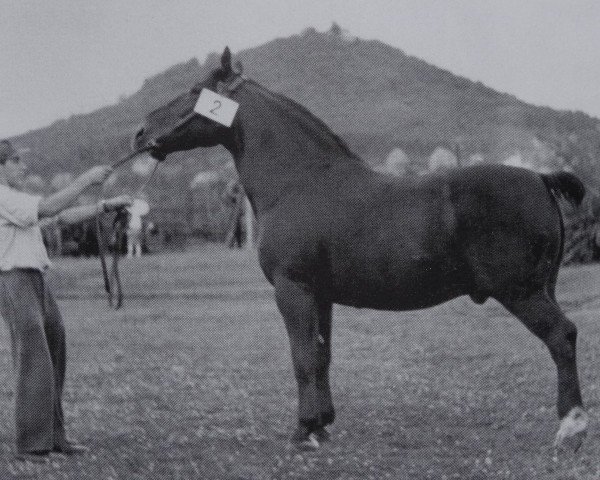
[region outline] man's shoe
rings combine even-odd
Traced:
[[[52,451],[52,452],[56,453],[60,453],[66,455],[77,455],[84,454],[90,451],[87,446],[70,441],[65,441],[65,442],[55,446]]]
[[[23,452],[19,452],[15,454],[14,458],[19,461],[25,461],[35,463],[48,463],[49,459],[49,451],[45,450],[43,451]]]

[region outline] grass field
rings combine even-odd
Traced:
[[[589,437],[579,453],[555,455],[550,447],[558,424],[555,412],[556,370],[545,347],[494,302],[477,307],[464,297],[430,310],[396,313],[336,307],[334,317],[332,388],[339,418],[331,428],[332,440],[316,452],[298,453],[286,444],[296,420],[296,393],[287,338],[269,286],[258,269],[255,254],[210,246],[187,252],[151,256],[121,263],[126,305],[120,312],[110,311],[102,294],[99,261],[59,259],[52,277],[67,326],[69,359],[65,403],[69,435],[91,446],[91,454],[75,458],[55,457],[50,465],[36,466],[12,460],[13,388],[9,344],[5,326],[0,337],[0,445],[1,451],[0,478],[87,479],[268,479],[291,478],[332,479],[600,479],[600,431],[596,422],[600,409],[600,265],[563,269],[558,290],[560,301],[579,328],[579,364],[584,396],[592,421]]]

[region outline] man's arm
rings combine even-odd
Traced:
[[[112,167],[105,165],[94,167],[78,177],[68,186],[49,196],[40,200],[38,211],[39,218],[56,216],[58,214],[74,202],[85,189],[95,184],[101,184],[113,171]]]
[[[116,210],[120,208],[131,206],[132,202],[132,198],[128,195],[121,195],[123,196],[116,197],[98,202],[97,204],[87,205],[69,208],[62,211],[55,217],[57,222],[58,223],[64,225],[76,224],[93,218],[98,212],[108,212]]]

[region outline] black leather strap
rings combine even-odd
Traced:
[[[127,222],[127,212],[124,208],[117,211],[117,214],[113,222],[113,229],[115,241],[115,245],[113,245],[113,255],[110,276],[106,258],[106,246],[103,227],[102,226],[102,210],[98,208],[96,216],[96,224],[98,248],[102,270],[105,290],[107,294],[109,305],[115,309],[119,309],[123,304],[123,293],[118,266],[119,256],[119,248],[122,242],[123,237]]]

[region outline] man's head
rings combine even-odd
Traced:
[[[0,140],[0,183],[4,183],[13,188],[21,190],[25,184],[25,173],[27,169],[26,165],[21,161],[18,153],[9,140]]]
[[[9,140],[0,140],[0,164],[5,164],[8,159],[13,156],[18,154]]]

